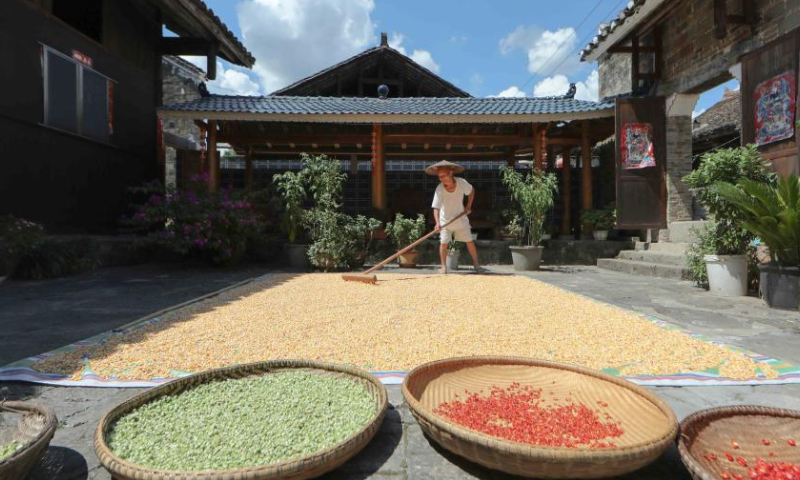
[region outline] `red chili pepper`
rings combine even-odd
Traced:
[[[762,438],[762,444],[766,446],[769,446],[771,443],[771,441],[765,438]]]
[[[748,464],[746,460],[743,457],[739,456],[735,458],[737,459],[736,460],[739,465],[744,466],[746,467]]]
[[[743,476],[741,474],[735,473],[734,472],[733,476],[735,480],[743,480]]]
[[[730,453],[726,452],[724,454],[728,461],[732,462],[734,461],[734,457]]]
[[[795,447],[797,444],[795,440],[793,439],[789,439],[787,442],[789,446]]]
[[[725,480],[729,480],[731,477],[729,472],[723,471],[721,474],[721,478]]]
[[[740,448],[739,444],[735,441],[732,441],[731,444],[734,449],[738,449]]]

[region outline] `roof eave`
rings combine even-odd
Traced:
[[[587,120],[605,118],[612,118],[614,114],[614,107],[605,109],[567,113],[527,114],[305,114],[228,112],[191,110],[159,110],[158,115],[162,117],[195,119],[202,118],[210,120],[233,121],[294,122],[314,123],[369,124],[405,124],[414,123],[437,124],[470,123],[524,123]]]
[[[593,48],[587,53],[581,57],[581,61],[588,62],[592,62],[596,61],[613,46],[627,38],[627,36],[635,30],[641,22],[648,18],[660,7],[668,2],[668,0],[649,0],[642,5],[638,11],[629,17],[618,27],[613,30],[607,37],[603,39]]]

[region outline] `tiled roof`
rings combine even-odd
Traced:
[[[740,131],[741,127],[741,114],[740,91],[726,90],[722,99],[707,110],[694,119],[693,138],[698,139],[702,139],[711,138],[717,135]]]
[[[600,44],[616,30],[626,23],[648,0],[630,0],[624,9],[620,11],[617,17],[609,23],[600,23],[598,33],[586,47],[581,52],[581,59],[585,60],[590,53],[600,46]]]
[[[527,115],[568,114],[603,111],[614,107],[614,102],[593,102],[561,97],[541,98],[423,98],[413,97],[384,99],[359,97],[309,97],[269,96],[265,97],[212,95],[182,104],[162,107],[161,112],[195,112],[199,113],[216,112],[248,114],[343,115]]]
[[[228,27],[212,9],[207,6],[203,0],[190,0],[193,2],[221,29],[224,35],[240,49],[240,50],[247,60],[249,64],[244,66],[251,66],[256,62],[252,55],[238,38]]]

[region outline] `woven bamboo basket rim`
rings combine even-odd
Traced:
[[[503,356],[474,356],[443,359],[418,366],[408,373],[402,385],[402,392],[412,411],[440,429],[465,442],[476,443],[485,447],[500,450],[507,454],[533,459],[547,458],[548,460],[567,461],[608,462],[625,459],[635,454],[661,450],[674,441],[678,433],[678,422],[672,409],[660,398],[646,389],[620,378],[579,366],[523,357]],[[666,417],[671,426],[667,433],[658,438],[637,445],[599,449],[542,446],[511,441],[495,437],[465,427],[434,413],[420,403],[408,389],[408,383],[420,372],[435,370],[456,370],[451,367],[475,367],[492,365],[514,365],[546,368],[569,371],[589,376],[612,383],[619,387],[628,389],[648,400]]]
[[[705,423],[709,424],[715,420],[737,416],[759,416],[786,417],[800,419],[800,411],[773,407],[767,407],[751,405],[741,405],[737,406],[729,406],[715,407],[698,411],[686,417],[680,424],[680,434],[678,444],[679,454],[684,464],[696,479],[709,480],[718,480],[720,478],[699,462],[690,451],[691,443],[695,438],[686,432],[693,431],[696,424]]]
[[[388,406],[388,398],[385,388],[378,378],[362,369],[345,365],[307,360],[296,360],[289,359],[258,362],[210,370],[180,378],[142,393],[120,404],[102,417],[95,432],[95,450],[100,462],[113,476],[117,474],[142,480],[172,478],[204,480],[239,478],[266,480],[270,479],[293,478],[305,471],[322,468],[329,464],[336,464],[341,457],[352,453],[353,447],[367,438],[372,438],[382,422]],[[366,389],[374,398],[377,407],[373,418],[363,427],[335,445],[305,456],[281,462],[237,469],[184,471],[156,469],[133,464],[117,456],[108,445],[105,438],[111,426],[121,417],[134,409],[162,396],[183,391],[193,386],[220,380],[244,378],[294,369],[316,370],[329,373],[342,374],[367,383],[373,388]]]
[[[43,417],[43,424],[41,429],[35,436],[24,443],[22,447],[5,459],[0,461],[0,472],[7,468],[9,469],[27,463],[35,463],[44,453],[56,430],[58,423],[57,417],[54,411],[51,407],[39,403],[20,401],[3,401],[0,401],[0,412],[7,412],[19,414],[24,416],[34,414],[38,415]],[[35,459],[30,457],[31,454],[38,451],[35,455]]]

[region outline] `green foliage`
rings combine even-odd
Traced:
[[[284,208],[284,213],[281,224],[283,229],[291,243],[295,243],[299,239],[302,234],[303,220],[304,211],[303,206],[307,198],[306,185],[305,178],[302,172],[296,172],[288,171],[281,174],[277,174],[273,176],[273,182],[279,195],[281,196]]]
[[[616,211],[613,204],[602,209],[590,210],[582,212],[581,217],[582,223],[590,225],[596,230],[609,230],[615,227],[616,221]]]
[[[11,278],[26,280],[40,280],[64,276],[81,272],[97,266],[98,262],[94,255],[97,250],[96,242],[86,238],[55,238],[51,237],[41,239],[29,247],[22,253],[11,274]]]
[[[373,245],[374,233],[381,225],[381,221],[363,216],[352,217],[341,212],[343,189],[348,175],[341,172],[340,162],[323,155],[315,157],[303,154],[303,170],[286,177],[276,176],[279,190],[294,192],[293,201],[297,211],[287,208],[287,217],[294,219],[296,214],[301,222],[299,226],[305,228],[311,241],[308,252],[310,262],[315,266],[325,271],[338,270],[354,266],[367,256]],[[312,206],[305,210],[302,199],[312,199]],[[297,237],[290,236],[290,241]]]
[[[739,181],[737,185],[729,183],[719,183],[714,186],[713,191],[735,207],[743,227],[749,232],[761,239],[767,246],[773,260],[784,266],[800,266],[800,180],[797,175],[793,174],[787,177],[781,177],[776,185],[744,179]]]
[[[260,233],[262,222],[247,200],[238,196],[228,189],[213,193],[207,190],[207,176],[199,176],[191,179],[185,191],[165,194],[162,186],[152,184],[139,189],[140,193],[149,193],[147,200],[136,207],[133,215],[122,221],[135,232],[145,236],[145,243],[163,248],[182,255],[196,255],[209,260],[215,265],[231,265],[239,262],[244,255],[248,241]]]
[[[448,254],[459,254],[464,249],[465,243],[456,241],[453,237],[447,245],[447,250]]]
[[[12,271],[20,256],[25,252],[33,245],[42,239],[44,235],[44,229],[42,225],[22,219],[17,218],[11,215],[0,216],[0,275]]]
[[[386,231],[393,243],[398,248],[402,248],[412,243],[425,234],[426,226],[425,219],[422,214],[418,214],[417,219],[407,218],[398,212],[394,222],[390,222],[386,224]]]
[[[502,180],[510,192],[512,197],[522,209],[522,222],[524,233],[521,237],[526,244],[534,246],[538,245],[544,233],[543,225],[547,213],[553,205],[554,196],[558,189],[556,176],[539,170],[533,171],[524,176],[512,168],[506,167],[501,167]]]
[[[525,229],[523,225],[521,216],[515,214],[508,222],[503,229],[504,234],[513,237],[518,245],[522,245],[523,236],[525,232]]]
[[[751,241],[753,235],[742,229],[732,228],[726,223],[709,222],[701,229],[691,229],[697,240],[689,248],[686,255],[686,262],[692,281],[703,288],[708,288],[708,279],[704,255],[737,255],[744,254],[748,256],[748,267],[752,281],[756,281],[757,264],[756,251]]]

